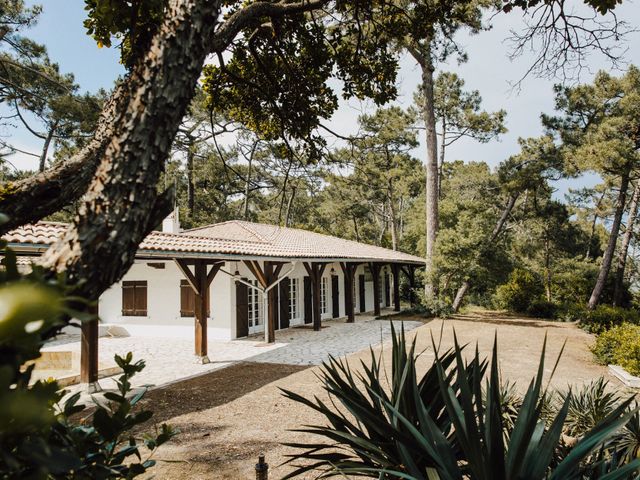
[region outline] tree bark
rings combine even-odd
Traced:
[[[253,155],[253,149],[248,161],[248,170],[246,178],[245,187],[244,201],[243,210],[243,218],[246,222],[248,220],[249,212],[249,204],[250,186]]]
[[[439,223],[438,165],[436,123],[434,104],[434,74],[435,70],[431,56],[431,46],[428,40],[424,44],[407,46],[409,51],[421,68],[421,75],[424,103],[422,114],[425,125],[427,154],[426,163],[426,246],[425,265],[426,269],[425,294],[427,298],[433,298],[436,294],[435,248]]]
[[[591,244],[594,237],[597,224],[598,216],[598,212],[605,195],[606,191],[603,192],[598,201],[594,213],[594,217],[591,226],[590,233],[588,239],[587,248],[584,259],[587,260],[591,257]]]
[[[518,192],[510,194],[507,203],[490,236],[485,243],[480,249],[478,254],[482,255],[485,248],[494,242],[503,230],[519,196]],[[461,304],[471,285],[470,279],[466,278],[460,287],[457,292],[452,305],[453,312],[457,312]]]
[[[624,277],[629,246],[633,235],[634,226],[638,211],[638,206],[640,199],[640,180],[635,185],[632,198],[630,203],[626,229],[618,255],[616,269],[616,275],[614,287],[614,291],[613,306],[619,306],[622,302]]]
[[[155,221],[169,213],[171,206],[163,202],[160,206],[156,186],[174,137],[193,95],[208,50],[208,44],[218,23],[221,1],[186,0],[173,3],[148,52],[133,68],[129,80],[129,101],[114,121],[119,127],[110,140],[86,195],[83,199],[73,225],[62,238],[45,253],[40,262],[51,272],[65,271],[70,282],[77,285],[75,293],[95,299],[125,273],[133,262],[138,245],[155,225]]]
[[[601,294],[604,289],[611,266],[619,232],[621,223],[625,208],[627,191],[629,185],[630,169],[629,167],[622,175],[620,186],[620,190],[617,198],[615,212],[607,247],[604,253],[599,274],[588,302],[588,307],[591,311],[596,307],[600,299]]]
[[[187,200],[188,214],[190,219],[194,219],[193,218],[195,211],[195,190],[193,177],[194,175],[194,148],[193,139],[189,138],[189,143],[187,147]]]
[[[163,116],[165,111],[151,111],[146,104],[141,102],[144,86],[139,75],[143,61],[157,62],[156,56],[162,53],[158,49],[172,49],[178,45],[165,35],[169,29],[183,28],[182,23],[193,19],[200,23],[191,30],[208,37],[181,38],[185,43],[175,50],[184,55],[183,59],[174,59],[177,72],[170,72],[170,76],[185,78],[189,75],[179,72],[180,68],[200,56],[204,44],[206,52],[223,52],[248,23],[253,22],[256,18],[269,17],[276,18],[321,8],[329,0],[309,0],[291,3],[275,2],[254,2],[228,16],[223,24],[214,30],[213,26],[218,24],[219,0],[177,0],[172,3],[162,27],[152,42],[152,47],[137,63],[124,81],[120,82],[103,108],[92,139],[83,150],[67,161],[62,162],[53,168],[17,182],[10,182],[0,185],[0,211],[9,215],[9,221],[0,226],[0,235],[21,225],[35,222],[55,212],[77,200],[86,192],[98,167],[104,159],[107,148],[113,149],[112,140],[122,134],[122,130],[130,130],[133,125],[121,123],[129,120],[132,109],[147,114]],[[179,95],[169,93],[167,100],[175,100]],[[158,91],[153,85],[146,85],[149,91]],[[160,99],[153,99],[157,103],[162,103]],[[166,154],[157,160],[166,159]]]
[[[470,280],[465,280],[457,291],[456,295],[452,304],[452,308],[454,312],[458,312],[464,298],[470,287]]]
[[[41,154],[39,161],[39,172],[43,172],[46,167],[46,163],[49,147],[58,125],[58,121],[55,121],[50,128],[44,142]]]
[[[118,112],[122,110],[128,101],[129,87],[126,80],[117,85],[102,111],[93,137],[83,150],[69,159],[31,177],[15,182],[6,182],[0,186],[0,212],[5,213],[9,216],[9,220],[0,226],[0,235],[23,224],[35,222],[63,208],[79,198],[85,193],[109,142],[113,133]]]
[[[294,198],[296,193],[296,189],[295,184],[293,187],[292,185],[291,193],[287,203],[284,226],[289,228],[290,224],[290,219]]]

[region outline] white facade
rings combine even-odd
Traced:
[[[194,338],[194,317],[181,317],[180,306],[180,283],[185,277],[173,261],[149,261],[137,260],[121,281],[115,284],[99,298],[99,313],[102,323],[101,330],[106,331],[116,325],[121,334],[123,328],[129,335],[156,337],[174,336]],[[210,316],[208,320],[208,338],[215,340],[228,340],[236,338],[236,282],[232,275],[238,271],[240,277],[251,281],[255,279],[243,262],[230,261],[225,263],[210,285]],[[290,326],[303,324],[305,311],[304,278],[307,274],[302,262],[284,264],[279,277],[287,276],[295,285],[289,308],[294,318],[290,319]],[[129,281],[147,281],[147,316],[123,316],[122,283]],[[323,283],[326,282],[326,308],[322,316],[323,320],[333,318],[333,297],[331,275],[338,276],[339,317],[346,317],[344,294],[344,277],[339,263],[327,264],[323,274]],[[365,274],[365,312],[374,311],[373,281],[370,273],[365,273],[365,265],[359,265],[355,273],[354,282],[354,311],[360,314],[360,276]],[[263,302],[256,311],[260,325],[250,328],[250,334],[263,331],[266,315],[266,295],[259,294]],[[384,268],[381,277],[381,304],[385,306]],[[387,266],[390,282],[390,305],[393,301],[393,278]]]

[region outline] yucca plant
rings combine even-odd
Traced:
[[[320,478],[346,475],[386,479],[477,479],[481,480],[542,479],[598,479],[607,480],[633,478],[640,465],[639,459],[625,463],[620,456],[605,449],[605,442],[626,424],[636,411],[628,409],[632,398],[622,402],[592,429],[586,432],[575,446],[559,460],[556,454],[569,408],[570,396],[565,399],[557,413],[545,425],[544,414],[547,394],[542,384],[546,345],[545,339],[537,374],[530,384],[519,406],[509,435],[504,435],[507,428],[504,421],[496,342],[493,347],[491,363],[481,359],[477,348],[469,360],[465,360],[454,331],[454,348],[441,354],[432,341],[436,359],[421,379],[417,379],[416,368],[415,340],[407,345],[403,328],[398,336],[392,325],[392,359],[391,378],[386,378],[380,359],[372,351],[369,364],[362,362],[360,371],[353,371],[346,361],[332,358],[323,367],[320,377],[331,400],[330,406],[318,398],[311,400],[285,389],[284,395],[315,410],[327,419],[327,425],[309,425],[297,430],[321,437],[315,442],[286,444],[301,451],[288,457],[286,464],[306,460],[285,478],[291,478],[314,469]]]

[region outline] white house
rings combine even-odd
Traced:
[[[400,252],[303,230],[239,221],[231,221],[180,232],[177,218],[170,217],[163,223],[163,232],[153,232],[140,244],[135,263],[122,279],[99,298],[98,309],[101,322],[83,326],[83,380],[94,383],[97,373],[98,332],[117,327],[134,336],[193,336],[195,327],[195,354],[207,362],[207,339],[228,340],[263,333],[266,341],[275,341],[276,330],[307,324],[318,330],[325,319],[345,317],[352,322],[356,312],[380,312],[380,307],[392,306],[400,311],[399,286],[400,273],[404,272],[412,284],[415,267],[424,265],[423,259]],[[62,235],[68,225],[63,223],[41,222],[10,231],[4,238],[18,255],[37,256]]]

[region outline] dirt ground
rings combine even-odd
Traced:
[[[282,397],[279,388],[286,388],[309,397],[316,395],[323,399],[323,391],[316,376],[319,368],[274,364],[242,363],[149,392],[146,401],[155,412],[155,421],[169,423],[181,431],[180,435],[161,448],[154,458],[159,462],[152,470],[154,478],[165,479],[183,478],[194,479],[255,479],[254,467],[259,453],[264,452],[270,467],[270,479],[280,478],[289,471],[288,467],[280,465],[293,450],[282,446],[281,442],[304,441],[306,435],[290,431],[301,426],[323,421],[309,410]],[[452,345],[454,329],[460,343],[478,344],[481,353],[488,355],[497,333],[502,376],[525,388],[536,372],[545,333],[548,339],[545,374],[549,376],[562,345],[566,341],[564,352],[551,384],[559,388],[584,383],[601,376],[608,378],[614,388],[623,388],[616,380],[608,375],[605,367],[595,364],[588,347],[594,338],[571,324],[519,318],[492,312],[475,311],[442,321],[433,320],[409,333],[408,338],[417,337],[417,352],[423,352],[418,364],[423,370],[433,361],[431,334],[444,349]],[[369,356],[366,349],[347,357],[353,366]],[[386,344],[373,349],[389,361],[390,346]]]

